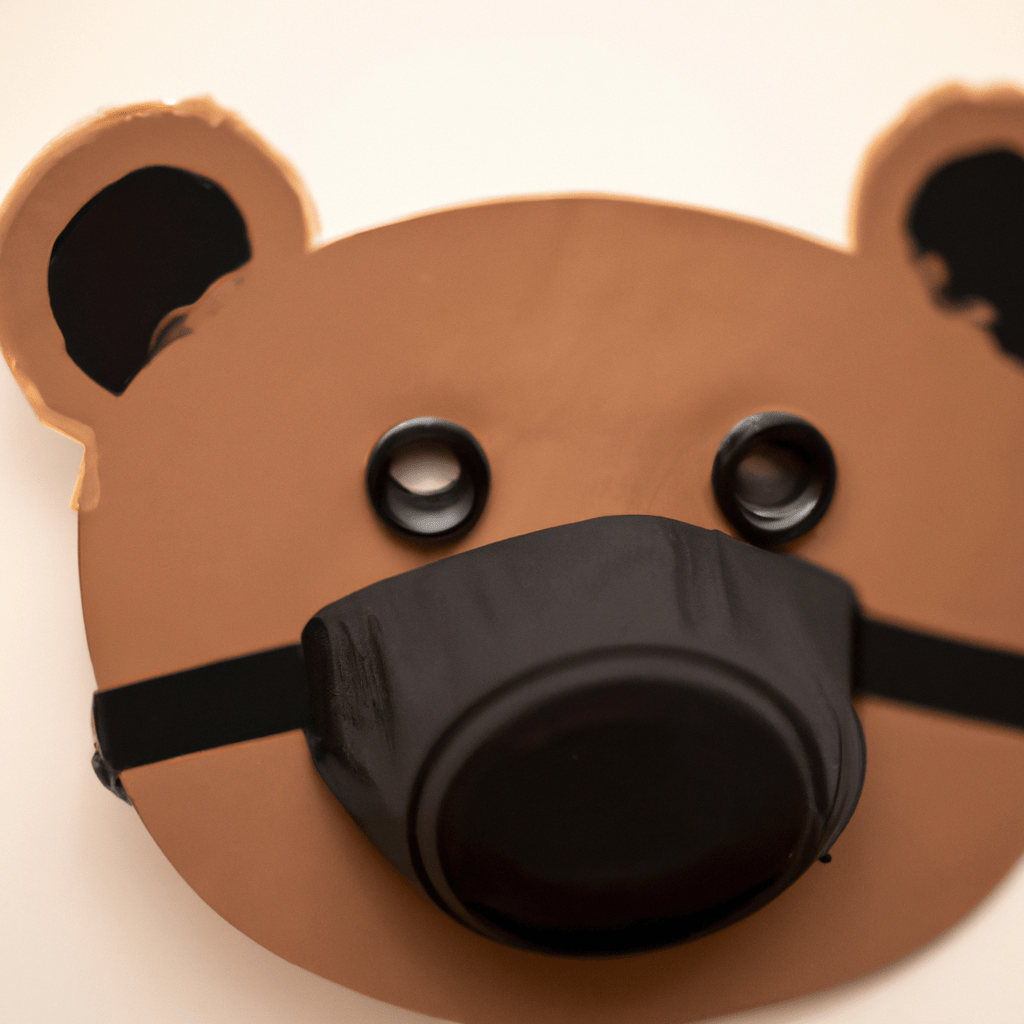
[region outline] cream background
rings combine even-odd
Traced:
[[[206,92],[238,111],[299,169],[320,211],[324,239],[445,204],[516,193],[591,190],[637,194],[744,214],[842,244],[857,165],[866,147],[912,97],[946,80],[1024,82],[1024,7],[1018,2],[736,2],[521,0],[517,3],[290,0],[276,5],[203,0],[169,3],[0,0],[0,194],[49,139],[99,108]],[[91,772],[88,709],[93,684],[77,589],[75,518],[68,505],[79,462],[77,445],[39,426],[8,373],[0,372],[0,740],[5,765],[0,789],[0,1020],[11,1023],[271,1024],[411,1024],[428,1020],[333,986],[274,957],[223,922],[192,893],[151,842],[133,812],[101,789]],[[1020,1024],[1024,1017],[1024,874],[1023,863],[992,898],[939,942],[879,975],[812,999],[731,1018],[733,1024],[902,1022]]]

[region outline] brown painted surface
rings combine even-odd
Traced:
[[[947,159],[1002,144],[1024,152],[1024,98],[1015,92],[946,90],[921,104],[869,154],[855,211],[857,250],[851,254],[736,218],[642,201],[593,197],[509,201],[428,215],[312,249],[311,209],[280,160],[236,121],[206,102],[116,112],[61,139],[23,176],[0,216],[0,335],[8,361],[42,419],[87,444],[80,498],[80,563],[85,620],[98,683],[103,688],[295,640],[312,612],[357,588],[440,556],[540,528],[613,513],[653,513],[725,530],[708,479],[719,441],[740,418],[764,410],[802,414],[830,438],[841,474],[829,515],[794,551],[849,578],[870,613],[957,637],[1024,652],[1024,472],[1024,368],[1000,352],[987,332],[933,304],[902,229],[908,206],[926,176]],[[878,968],[935,937],[979,903],[1024,850],[1024,734],[864,699],[869,768],[863,799],[829,866],[818,865],[764,911],[711,937],[672,950],[608,961],[573,961],[513,951],[468,933],[416,894],[373,849],[318,779],[298,732],[127,771],[124,781],[147,827],[178,870],[214,909],[269,949],[314,972],[379,998],[467,1024],[688,1021],[811,992]],[[46,296],[46,266],[54,239],[87,198],[132,169],[166,162],[216,179],[232,196],[248,222],[254,260],[213,287],[189,312],[190,333],[163,350],[118,399],[85,377],[67,357]],[[393,539],[373,518],[361,478],[372,443],[393,424],[425,414],[465,425],[487,450],[494,477],[488,510],[465,541],[429,555]]]

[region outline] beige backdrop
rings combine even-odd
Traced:
[[[33,4],[3,0],[0,9],[0,191],[53,135],[100,107],[207,92],[238,111],[297,166],[314,196],[326,238],[422,210],[483,197],[530,192],[601,191],[637,194],[750,215],[841,244],[853,177],[866,145],[913,96],[949,78],[1024,81],[1024,9],[1015,4],[878,4],[617,3],[472,4],[294,2],[265,10],[213,0],[161,10],[129,3]],[[131,811],[100,789],[89,768],[88,704],[93,684],[77,595],[74,516],[67,508],[78,465],[78,446],[38,427],[9,375],[0,373],[0,740],[7,759],[0,791],[0,1019],[16,1024],[68,1020],[79,1022],[403,1022],[426,1020],[339,989],[276,959],[217,918],[174,873]],[[744,1015],[733,1021],[1015,1022],[1024,1017],[1024,872],[1019,868],[1000,893],[937,945],[880,976],[806,1003]]]

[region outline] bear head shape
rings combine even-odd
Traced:
[[[988,649],[1024,653],[1024,475],[1019,470],[1024,421],[1024,96],[950,87],[917,104],[866,158],[847,251],[735,217],[644,200],[589,195],[515,199],[432,213],[317,246],[314,211],[293,171],[235,117],[206,100],[118,109],[63,136],[21,177],[0,219],[0,337],[8,363],[41,420],[84,444],[77,499],[83,612],[100,696],[171,676],[179,696],[158,714],[187,722],[214,713],[195,669],[277,650],[294,669],[302,636],[314,707],[286,727],[112,766],[101,699],[99,768],[132,802],[162,851],[205,901],[249,936],[297,965],[378,998],[460,1022],[692,1021],[814,991],[875,969],[929,941],[977,905],[1024,850],[1024,735],[1004,726],[862,693],[849,705],[855,591],[865,615]],[[554,834],[599,875],[624,832],[630,857],[663,834],[651,815],[723,816],[713,847],[744,812],[758,835],[782,829],[772,869],[743,864],[744,900],[654,939],[579,940],[589,931],[607,935],[630,881],[581,908],[578,888],[551,915],[575,914],[575,940],[539,936],[563,893],[550,877],[532,892],[533,932],[498,919],[513,827],[478,844],[505,857],[468,864],[494,913],[472,916],[465,893],[427,899],[464,855],[436,835],[428,857],[415,805],[468,829],[493,804],[511,806],[527,787],[516,825]],[[605,687],[572,727],[594,744],[481,767],[493,787],[458,786],[478,748],[444,740],[480,705],[515,756],[568,714],[581,664]],[[748,635],[780,674],[815,665],[812,697],[788,694],[786,706],[828,706],[833,737],[805,765],[790,717],[736,689]],[[679,621],[701,638],[682,675],[703,680],[710,710],[698,737],[668,693]],[[594,754],[590,785],[619,816],[609,836],[577,835],[577,795],[564,763]],[[517,655],[527,634],[544,647],[546,703],[498,715],[492,695],[537,667]],[[705,803],[672,803],[709,756],[717,766],[699,785]],[[446,678],[472,679],[445,714],[436,711]],[[699,746],[700,757],[672,775],[672,751]],[[427,751],[399,778],[403,754],[416,741]],[[742,786],[715,790],[722,773],[739,764]],[[622,714],[638,727],[629,747],[618,727]],[[827,789],[792,811],[791,794]],[[221,714],[229,722],[247,711],[243,697]],[[714,890],[722,856],[698,883]],[[744,586],[771,577],[753,601]],[[660,888],[640,915],[653,920]]]

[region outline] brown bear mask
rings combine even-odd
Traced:
[[[1024,850],[1024,537],[1015,520],[1024,503],[1024,95],[948,87],[920,103],[871,151],[862,174],[849,252],[734,217],[646,201],[593,195],[510,200],[429,214],[316,247],[314,211],[293,171],[235,117],[204,100],[118,109],[63,136],[21,177],[0,217],[0,337],[8,363],[41,420],[86,447],[77,491],[83,610],[96,677],[97,774],[133,804],[167,857],[208,904],[268,949],[335,982],[434,1016],[465,1022],[651,1022],[705,1018],[808,993],[884,965],[935,937],[980,902]]]

